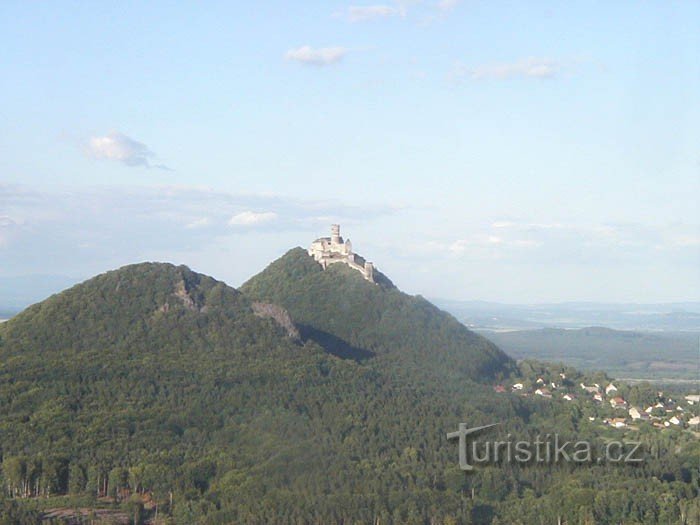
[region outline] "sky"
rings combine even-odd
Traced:
[[[55,275],[77,280],[130,263],[153,259],[183,264],[237,286],[294,246],[306,246],[338,222],[357,250],[407,292],[449,299],[529,303],[569,301],[636,302],[700,301],[700,31],[700,1],[514,2],[456,0],[280,2],[30,2],[6,0],[0,4],[0,281],[6,286]]]

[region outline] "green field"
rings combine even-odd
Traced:
[[[565,329],[548,329],[516,331],[480,331],[507,353],[517,359],[531,358],[565,363],[583,370],[605,370],[610,376],[639,379],[665,380],[693,380],[698,378],[699,353],[698,334],[691,332],[673,332],[653,333],[637,331],[622,331],[596,327],[571,330]]]

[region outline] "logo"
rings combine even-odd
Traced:
[[[518,463],[522,464],[535,463],[562,463],[567,462],[583,464],[588,463],[613,463],[636,464],[643,462],[641,445],[640,441],[607,441],[598,448],[598,452],[591,442],[586,440],[570,441],[564,440],[557,434],[537,435],[534,440],[512,440],[510,433],[504,441],[476,441],[477,435],[481,432],[499,425],[499,423],[470,428],[464,423],[459,423],[457,431],[447,433],[447,440],[458,439],[459,461],[460,469],[469,472],[474,470],[476,464]]]

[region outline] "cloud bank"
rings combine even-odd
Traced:
[[[24,273],[31,271],[46,273],[56,270],[69,274],[74,273],[72,268],[114,267],[137,260],[152,259],[170,259],[182,251],[193,253],[220,245],[234,245],[243,237],[255,239],[257,235],[286,235],[297,240],[310,239],[327,230],[330,223],[335,222],[351,225],[395,212],[392,208],[383,206],[356,206],[333,200],[313,201],[258,194],[237,194],[196,187],[112,187],[48,192],[32,190],[22,186],[0,184],[0,272]]]

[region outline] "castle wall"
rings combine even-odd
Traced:
[[[367,262],[364,258],[352,252],[352,245],[349,239],[346,243],[340,235],[340,229],[339,225],[332,225],[331,232],[331,237],[326,237],[320,238],[312,243],[307,252],[311,256],[325,269],[331,264],[341,262],[360,272],[369,282],[374,282],[374,269],[372,263]]]

